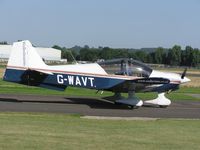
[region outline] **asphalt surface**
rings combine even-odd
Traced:
[[[165,108],[153,107],[148,106],[144,106],[138,109],[130,109],[126,106],[122,105],[114,105],[113,102],[98,99],[88,98],[65,97],[59,96],[46,96],[24,95],[16,95],[0,94],[0,112],[39,112],[56,113],[73,114],[77,114],[91,116],[99,116],[122,117],[139,117],[162,118],[177,118],[200,119],[200,102],[196,101],[173,101],[169,107]]]

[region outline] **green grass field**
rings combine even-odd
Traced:
[[[126,150],[133,149],[142,150],[167,149],[180,149],[184,150],[193,149],[200,149],[199,138],[200,140],[200,120],[181,120],[163,119],[152,121],[136,121],[114,120],[94,120],[84,119],[77,115],[75,116],[60,114],[23,113],[0,113],[0,150],[3,149],[9,150],[10,149],[18,150],[25,149],[40,149],[44,150],[55,149],[68,149],[72,150],[83,149],[93,149],[97,150],[106,149]],[[0,94],[25,94],[48,95],[72,96],[91,97],[101,98],[102,97],[110,96],[114,93],[109,92],[105,92],[102,94],[96,94],[95,90],[75,88],[71,87],[64,91],[56,91],[35,87],[31,87],[7,82],[0,80]],[[183,87],[179,90],[166,96],[173,100],[200,100],[187,94],[200,94],[200,88]],[[138,97],[144,100],[151,99],[156,97],[156,93],[137,93]]]
[[[101,149],[130,150],[134,149],[141,150],[148,150],[163,149],[161,150],[178,149],[185,150],[200,149],[199,141],[200,137],[199,126],[200,128],[200,120],[162,120],[164,119],[153,121],[133,121],[111,120],[95,120],[83,119],[78,116],[74,116],[55,114],[20,113],[0,113],[0,149],[5,149],[7,150],[12,149],[16,150],[27,149],[40,149],[45,150],[54,149],[59,150],[66,149],[75,150],[80,149],[103,150]]]

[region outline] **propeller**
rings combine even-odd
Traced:
[[[186,67],[181,76],[181,79],[184,79],[185,76],[187,71],[187,69]]]

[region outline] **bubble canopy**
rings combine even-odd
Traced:
[[[150,67],[143,63],[139,61],[132,59],[125,58],[122,58],[118,59],[114,59],[101,62],[97,63],[103,67],[108,74],[125,75],[130,76],[145,77],[149,77],[152,71],[152,69]]]

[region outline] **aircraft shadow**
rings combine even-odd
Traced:
[[[112,101],[90,98],[70,98],[66,97],[62,100],[24,100],[12,98],[0,98],[0,102],[4,102],[19,103],[32,103],[55,104],[64,104],[62,105],[69,104],[82,105],[86,105],[90,107],[90,108],[101,109],[130,109],[127,106],[123,105],[115,105]]]
[[[103,99],[86,98],[85,98],[65,98],[70,100],[70,102],[68,103],[75,104],[82,104],[87,105],[91,108],[100,109],[128,109],[128,107],[124,105],[115,105],[113,101],[111,101]]]
[[[67,104],[82,105],[86,105],[90,107],[90,108],[101,109],[126,109],[124,110],[130,109],[127,105],[119,104],[115,105],[112,97],[105,97],[101,99],[89,98],[78,98],[66,97],[62,100],[28,100],[24,100],[12,98],[0,98],[0,102],[4,102],[21,103],[35,103],[52,104],[63,104],[63,105]],[[159,108],[161,107],[150,105],[144,105],[141,107]]]

